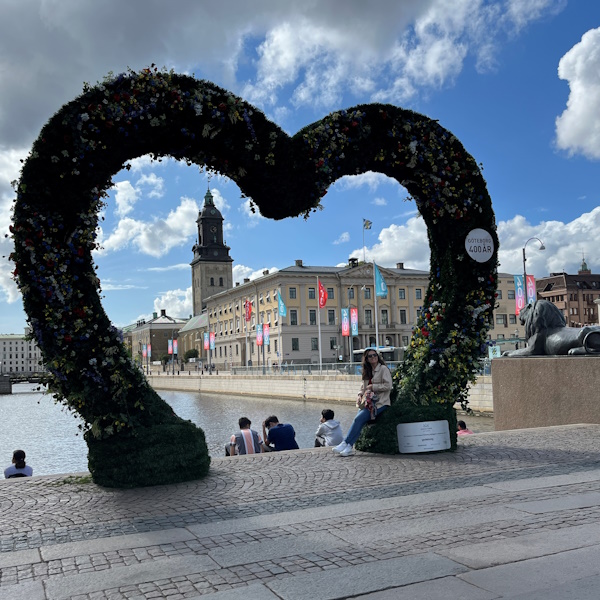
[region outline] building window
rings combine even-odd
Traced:
[[[296,299],[296,288],[294,287],[290,287],[289,290],[289,298],[292,299]]]
[[[496,292],[496,298],[498,299],[502,299],[502,290],[499,290],[499,288]]]
[[[508,290],[507,294],[507,298],[510,300],[514,300],[515,298],[515,290]]]
[[[365,309],[365,325],[372,325],[372,313],[371,309]]]
[[[421,307],[417,307],[416,309],[416,313],[417,319],[421,316]]]
[[[292,351],[299,351],[299,338],[292,338]]]
[[[365,287],[364,290],[364,299],[371,299],[371,290],[369,287]]]
[[[330,348],[331,350],[335,350],[337,346],[337,338],[335,337],[330,337]]]
[[[506,325],[507,323],[507,315],[505,314],[497,314],[496,317],[496,324],[501,325]]]
[[[328,324],[331,325],[335,325],[335,310],[333,309],[328,309]]]
[[[388,325],[388,310],[386,309],[382,309],[381,312],[381,321],[382,325]]]
[[[502,340],[506,338],[505,337],[504,334],[498,334],[497,338],[498,340]]]
[[[405,309],[400,309],[400,324],[407,324],[407,314]]]
[[[274,341],[274,350],[277,354],[278,350],[278,341],[276,338]]]
[[[402,336],[402,345],[406,347],[407,345],[408,347],[409,338],[408,336]]]
[[[315,299],[316,297],[316,291],[314,287],[309,287],[308,290],[308,299]]]
[[[318,338],[311,338],[311,351],[318,351],[319,349],[318,342]]]
[[[315,325],[317,324],[316,317],[316,310],[314,309],[310,309],[309,312],[309,324],[311,325]]]
[[[334,300],[334,288],[327,288],[328,299],[332,300],[333,298]]]
[[[210,279],[210,286],[214,286],[214,279],[212,276]]]
[[[400,288],[398,291],[399,297],[400,300],[404,300],[406,297],[405,289],[404,288]]]
[[[291,309],[290,312],[290,325],[296,326],[298,325],[298,321],[297,310],[295,309]]]
[[[515,314],[509,314],[509,324],[515,324],[517,323],[517,319]]]
[[[224,283],[223,285],[223,279],[221,276],[219,279],[219,286],[222,287],[223,287]]]
[[[348,299],[354,299],[355,295],[354,290],[354,288],[348,288]]]
[[[415,297],[417,300],[421,300],[422,298],[422,289],[418,288],[416,288],[415,291]]]
[[[235,346],[236,353],[235,351],[236,356],[240,355],[239,354],[239,346],[237,343]]]

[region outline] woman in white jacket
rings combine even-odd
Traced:
[[[330,446],[337,446],[343,439],[343,435],[340,423],[334,419],[334,411],[330,409],[323,409],[319,427],[316,432],[315,447]]]
[[[361,404],[364,396],[371,393],[376,397],[373,416],[369,408],[360,408],[344,440],[332,449],[341,456],[350,456],[353,452],[353,445],[357,440],[364,425],[375,416],[381,414],[390,404],[390,396],[393,383],[391,373],[382,357],[376,349],[370,347],[364,351],[362,363],[363,368],[361,389],[358,394],[357,403]]]

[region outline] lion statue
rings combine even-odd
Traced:
[[[600,357],[600,326],[586,326],[581,328],[567,327],[562,312],[552,303],[546,300],[538,300],[531,304],[527,305],[519,314],[520,323],[525,326],[526,347],[511,351],[504,352],[502,356],[515,357],[550,355],[575,355],[596,354]]]

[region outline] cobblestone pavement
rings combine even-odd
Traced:
[[[104,489],[88,481],[82,474],[0,481],[0,598],[103,600],[161,598],[176,600],[214,594],[216,598],[337,598],[358,597],[387,599],[386,590],[404,587],[416,598],[436,598],[430,588],[420,597],[415,586],[444,581],[446,585],[472,586],[468,579],[474,567],[451,555],[476,544],[498,549],[517,540],[576,539],[565,551],[600,548],[600,530],[596,544],[576,541],[600,527],[600,424],[571,426],[481,434],[459,438],[458,452],[421,455],[382,456],[358,453],[348,458],[337,457],[328,448],[213,460],[208,478],[177,485],[125,490]],[[395,581],[396,573],[416,557],[434,573],[419,579],[414,568],[406,579]],[[316,597],[303,578],[312,573],[311,582],[341,580],[337,586]],[[372,583],[360,570],[376,562],[372,570],[383,573],[389,565],[390,575]],[[475,599],[512,597],[484,587],[485,594],[464,596]],[[344,585],[355,576],[358,581],[350,591]]]

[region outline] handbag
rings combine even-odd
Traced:
[[[363,396],[357,399],[357,407],[360,409],[368,409],[370,412],[372,421],[377,415],[377,409],[376,404],[378,400],[378,396],[372,391],[368,391],[363,394]]]

